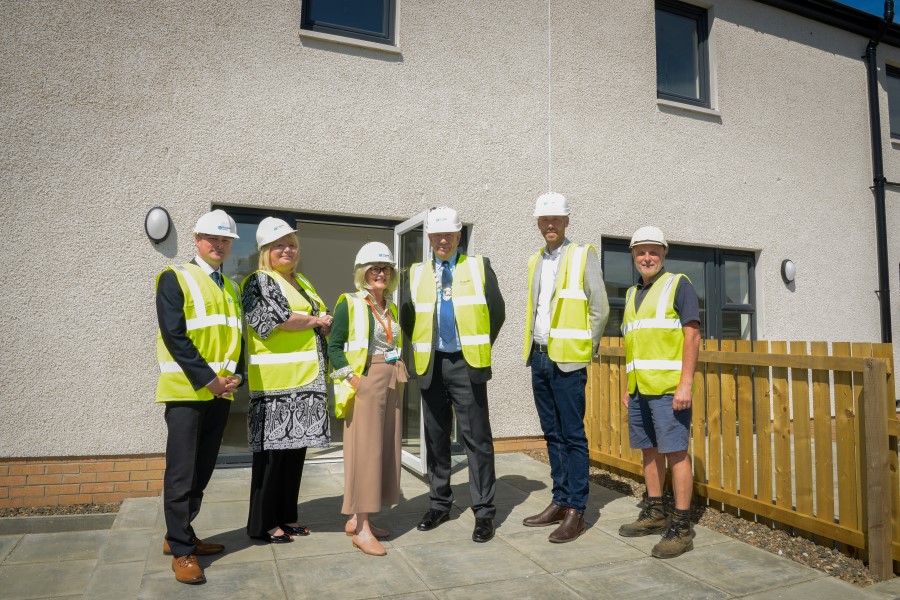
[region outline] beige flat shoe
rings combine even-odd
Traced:
[[[387,554],[386,550],[383,547],[374,537],[363,540],[356,535],[352,535],[352,542],[353,546],[359,549],[366,554],[374,556],[383,556]]]
[[[380,528],[376,526],[370,521],[369,523],[370,529],[373,535],[377,538],[386,538],[390,536],[390,531]],[[355,535],[355,524],[348,520],[345,524],[345,533],[347,536],[351,536]]]

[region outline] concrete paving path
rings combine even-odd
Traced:
[[[160,498],[126,500],[109,530],[0,535],[0,598],[9,600],[45,598],[128,599],[331,599],[402,598],[408,600],[433,599],[562,599],[595,598],[624,599],[722,598],[846,600],[850,598],[900,598],[900,579],[861,589],[706,529],[696,526],[695,551],[665,562],[648,556],[658,537],[624,539],[615,534],[620,525],[637,517],[636,500],[592,484],[586,519],[590,528],[577,542],[559,545],[546,541],[552,528],[525,528],[521,523],[524,517],[544,509],[550,498],[549,467],[521,454],[497,455],[497,536],[485,545],[471,542],[474,520],[470,510],[465,464],[456,465],[453,480],[456,501],[451,520],[430,532],[419,532],[414,527],[428,506],[427,484],[404,469],[401,504],[376,516],[376,523],[391,530],[386,557],[370,557],[353,548],[343,529],[344,519],[341,515],[342,463],[308,464],[301,484],[300,521],[310,526],[313,534],[289,544],[269,545],[249,539],[245,534],[248,500],[249,468],[217,470],[207,490],[202,511],[194,524],[202,538],[227,545],[223,555],[199,558],[209,582],[195,587],[175,582],[170,559],[161,553],[164,528]]]

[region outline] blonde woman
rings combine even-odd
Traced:
[[[354,281],[358,292],[341,295],[336,304],[333,325],[327,352],[335,371],[331,374],[335,384],[336,416],[344,419],[344,460],[345,488],[342,513],[349,515],[344,531],[352,537],[353,546],[370,555],[382,556],[387,553],[377,538],[389,536],[389,532],[374,525],[368,517],[385,506],[399,503],[401,451],[401,384],[407,381],[406,367],[400,359],[401,333],[397,318],[397,308],[391,299],[399,280],[391,251],[381,242],[369,242],[362,247],[356,256]]]
[[[253,460],[247,533],[250,537],[272,543],[288,543],[295,537],[309,535],[309,529],[298,523],[298,494],[307,447],[328,447],[330,439],[325,372],[325,337],[332,323],[324,304],[309,281],[296,271],[299,255],[297,232],[281,219],[269,217],[261,222],[256,234],[259,251],[259,270],[244,279],[242,301],[248,325],[248,374],[250,393],[248,420],[248,437]]]

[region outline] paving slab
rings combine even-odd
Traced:
[[[84,594],[96,565],[96,560],[68,560],[59,562],[41,563],[3,564],[0,568],[0,589],[5,600],[27,600],[39,598],[66,597],[75,594]]]
[[[6,565],[20,563],[47,563],[65,561],[92,560],[96,562],[99,556],[100,550],[105,544],[108,530],[96,531],[53,533],[26,534],[2,563]]]
[[[631,561],[564,571],[556,574],[559,579],[584,597],[600,600],[646,600],[650,598],[660,598],[681,600],[727,598],[728,594],[723,591],[670,568],[656,558],[645,558],[635,561]]]
[[[221,530],[226,528],[235,529],[245,528],[247,523],[249,500],[243,501],[232,501],[220,502],[204,501],[201,509],[197,517],[192,524],[198,537],[204,536],[207,530]]]
[[[267,563],[253,563],[214,565],[205,569],[207,583],[199,585],[188,585],[177,582],[171,570],[145,574],[141,582],[139,599],[144,600],[175,600],[179,599],[202,600],[220,600],[234,598],[251,598],[255,600],[284,600],[285,596],[274,562]],[[297,598],[308,597],[297,595],[288,597]]]
[[[476,543],[469,540],[437,543],[397,549],[426,583],[431,590],[518,578],[523,576],[540,574],[544,571],[524,555],[500,538],[496,537],[487,543]]]
[[[861,600],[876,600],[880,597],[856,586],[831,577],[823,576],[818,579],[743,597],[746,600],[793,600],[801,598],[815,598],[815,600],[846,600],[851,598]]]
[[[375,596],[371,598],[397,600],[434,600],[438,597],[434,594],[426,591],[427,592],[418,592],[411,594],[406,594],[395,596]]]
[[[111,529],[117,530],[126,529],[140,529],[147,528],[150,524],[155,522],[160,503],[160,497],[145,497],[143,498],[134,498],[126,499],[122,504]]]
[[[3,536],[0,536],[0,563],[2,563],[24,536],[22,535],[7,535]]]
[[[114,563],[124,563],[137,561],[144,562],[148,550],[148,546],[155,541],[161,549],[162,538],[158,537],[154,530],[148,528],[126,530],[118,529],[109,531],[105,543],[100,550],[98,565],[102,565]]]
[[[342,528],[338,531],[336,527],[328,531],[321,531],[314,527],[309,536],[299,538],[288,544],[272,544],[271,548],[276,560],[356,553],[361,552],[352,546],[351,536],[346,536]],[[390,548],[390,543],[386,541],[382,543],[386,548]],[[341,560],[338,556],[333,560]]]
[[[823,576],[820,572],[737,541],[731,541],[698,548],[679,557],[664,562],[689,575],[734,595],[741,596],[783,587],[811,580]]]
[[[577,600],[583,597],[570,589],[554,576],[549,574],[544,574],[514,579],[435,591],[435,596],[441,600],[469,600],[480,599],[503,600],[546,600],[551,598],[555,600]]]
[[[895,600],[900,599],[900,578],[895,577],[893,579],[875,584],[864,589],[875,597],[881,599],[888,599]]]
[[[310,476],[304,473],[301,483],[299,495],[301,499],[305,497],[316,496],[342,496],[344,488],[343,477],[334,475],[327,473],[322,475]]]
[[[108,564],[99,564],[94,571],[84,594],[84,599],[97,600],[119,600],[138,597],[144,570],[144,560],[129,562],[120,562]]]
[[[398,553],[389,551],[388,556],[374,557],[358,552],[337,557],[331,556],[278,560],[278,567],[284,586],[285,595],[289,598],[332,598],[344,600],[351,600],[428,591],[426,584]]]
[[[386,525],[392,534],[389,539],[394,547],[405,547],[466,540],[470,543],[475,520],[470,521],[463,516],[458,508],[452,508],[450,514],[450,519],[431,531],[418,531],[416,528],[421,519],[421,514],[417,513],[392,516],[387,520]]]
[[[595,528],[588,529],[575,541],[561,544],[548,542],[547,537],[554,527],[546,527],[543,535],[535,535],[528,533],[521,533],[504,536],[504,540],[548,572],[553,572],[624,561],[641,559],[647,556],[644,552],[630,546]]]

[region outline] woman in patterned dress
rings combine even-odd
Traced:
[[[342,513],[349,515],[344,531],[352,537],[353,546],[370,555],[382,556],[387,553],[376,538],[389,536],[389,532],[374,525],[369,518],[370,514],[380,511],[382,506],[399,503],[401,451],[401,425],[400,404],[402,385],[408,378],[406,368],[399,356],[401,336],[396,307],[391,298],[399,282],[391,251],[381,242],[368,242],[356,256],[354,281],[358,291],[342,295],[336,302],[334,328],[329,340],[328,351],[334,370],[336,416],[344,419],[344,474],[345,486]]]
[[[328,447],[330,438],[325,371],[325,338],[331,328],[331,317],[310,282],[295,270],[299,257],[297,231],[280,219],[268,217],[258,227],[259,270],[244,279],[242,302],[248,326],[248,368],[250,395],[248,422],[249,447],[253,455],[250,501],[247,532],[250,537],[273,543],[291,542],[294,537],[309,535],[309,529],[299,524],[297,506],[301,477],[307,448]]]

